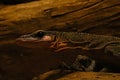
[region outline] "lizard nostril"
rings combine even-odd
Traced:
[[[25,35],[21,36],[21,38],[26,38],[30,36],[28,35]]]

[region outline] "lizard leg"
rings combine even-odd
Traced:
[[[67,46],[67,43],[61,42],[59,42],[58,45],[58,47],[62,47]]]
[[[115,56],[120,56],[120,44],[111,44],[105,47],[105,53],[110,53]]]
[[[56,39],[56,41],[52,42],[50,48],[53,48],[58,47],[59,39]]]
[[[91,50],[88,48],[84,48],[80,46],[76,46],[78,47],[66,47],[60,48],[54,51],[57,52],[68,49],[78,49],[87,50]]]
[[[51,48],[57,48],[67,46],[67,43],[61,42],[55,42],[51,43],[50,49]]]
[[[51,44],[50,48],[54,48],[56,44],[56,42],[51,42]]]

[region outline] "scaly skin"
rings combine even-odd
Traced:
[[[115,53],[115,55],[120,55],[120,50],[119,52],[117,51],[115,51],[116,49],[117,47],[119,49],[117,49],[118,51],[120,48],[120,38],[118,37],[109,36],[99,35],[91,34],[87,33],[73,32],[64,32],[52,31],[48,31],[38,30],[38,31],[31,33],[33,34],[24,35],[17,39],[18,40],[26,42],[30,41],[29,42],[33,41],[31,42],[35,41],[36,42],[46,41],[50,41],[51,43],[51,48],[55,48],[57,52],[67,49],[80,49],[78,48],[85,50],[93,50],[108,49],[105,51],[113,51],[113,53]],[[114,47],[113,44],[116,45],[118,46],[115,48],[115,46]],[[115,50],[113,50],[114,48]],[[112,50],[109,50],[110,49]]]

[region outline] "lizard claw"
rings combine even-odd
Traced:
[[[85,51],[89,51],[90,49],[89,48],[85,48],[78,46],[76,47],[66,47],[60,48],[56,50],[55,51],[55,52],[59,52],[67,49],[81,49]]]
[[[67,46],[67,44],[62,42],[56,43],[58,42],[52,42],[50,48],[58,48]]]
[[[56,42],[52,42],[50,48],[55,48],[56,44]]]

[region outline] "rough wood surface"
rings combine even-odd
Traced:
[[[66,76],[56,80],[120,80],[120,74],[104,73],[100,73],[92,72],[85,72],[87,73],[83,72],[78,72],[74,73],[67,75]]]
[[[54,71],[50,71],[38,76],[39,77],[35,77],[31,80],[120,80],[120,74],[116,73],[111,73],[97,72],[75,72],[67,74],[62,74],[62,76],[58,71],[60,70],[52,70]],[[57,72],[58,74],[58,75],[56,78],[55,76]],[[61,75],[61,77],[59,76]]]
[[[35,1],[27,3],[15,5],[6,5],[8,6],[1,5],[0,8],[0,70],[5,77],[6,78],[8,78],[12,80],[31,80],[32,77],[36,74],[40,73],[41,68],[40,67],[42,63],[44,65],[41,67],[43,67],[49,64],[45,64],[40,60],[45,60],[45,63],[47,62],[45,58],[43,57],[47,57],[48,60],[52,60],[50,61],[51,65],[54,60],[56,64],[58,59],[54,54],[52,57],[48,55],[48,52],[44,53],[45,52],[41,52],[41,50],[45,51],[49,51],[49,49],[48,48],[42,49],[36,48],[36,45],[28,43],[31,45],[25,44],[27,45],[31,47],[32,48],[27,48],[19,46],[16,45],[14,41],[18,37],[23,34],[29,33],[39,29],[49,30],[70,31],[80,31],[93,33],[98,34],[112,35],[116,35],[119,36],[120,32],[120,22],[119,24],[120,18],[120,4],[119,0],[69,0],[38,0],[40,1]],[[64,59],[69,59],[73,56],[69,57]],[[40,59],[39,55],[40,56],[42,57]],[[34,45],[34,49],[33,46],[33,45]],[[43,56],[40,55],[42,54]]]
[[[38,76],[39,77],[35,77],[31,80],[120,80],[120,74],[116,73],[111,73],[97,72],[75,72],[67,74],[65,74],[59,73],[59,70],[52,70],[54,71],[50,71]],[[58,77],[55,77],[55,76],[58,72]],[[61,74],[61,78],[60,76]]]
[[[68,0],[64,1],[60,0],[39,0],[41,1],[36,1],[28,3],[21,4],[4,7],[0,9],[0,40],[3,41],[8,40],[6,41],[11,40],[17,37],[22,34],[27,33],[34,31],[38,29],[52,30],[71,31],[83,31],[90,32],[98,34],[117,35],[119,34],[120,28],[120,22],[119,24],[120,18],[120,2],[117,0],[110,0],[112,1],[106,0]]]

